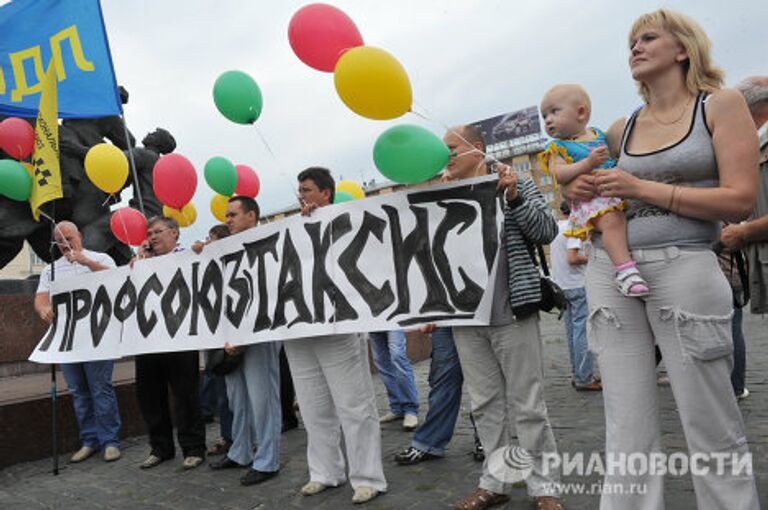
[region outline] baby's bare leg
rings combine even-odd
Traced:
[[[604,248],[615,266],[619,266],[631,260],[631,258],[628,248],[626,223],[626,219],[624,213],[620,211],[612,211],[592,220],[596,230],[602,233],[602,240]]]

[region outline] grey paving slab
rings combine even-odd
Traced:
[[[243,470],[212,471],[206,466],[187,472],[180,469],[181,459],[177,458],[146,472],[137,468],[148,452],[146,437],[130,438],[124,442],[123,458],[110,465],[95,457],[76,465],[66,464],[67,456],[61,456],[62,467],[58,477],[50,474],[50,459],[15,465],[0,471],[0,510],[72,509],[81,510],[101,509],[152,510],[185,509],[205,510],[338,509],[360,508],[351,504],[352,489],[347,485],[307,498],[300,495],[299,488],[307,480],[305,432],[300,429],[285,433],[281,450],[281,474],[258,487],[242,487],[238,480]],[[364,506],[368,510],[450,509],[454,502],[474,490],[481,466],[471,458],[473,441],[468,415],[468,401],[465,397],[455,435],[445,458],[405,468],[395,465],[391,456],[410,443],[410,435],[393,423],[382,426],[385,472],[389,485],[388,493]],[[579,453],[603,452],[604,430],[603,403],[600,393],[576,393],[570,386],[567,348],[561,323],[547,315],[542,322],[545,351],[546,397],[555,434],[562,452]],[[768,508],[768,325],[768,319],[746,314],[745,325],[748,350],[747,383],[751,396],[740,404],[746,422],[763,507]],[[664,447],[669,451],[685,451],[686,446],[670,388],[659,388]],[[666,482],[667,508],[677,510],[695,509],[691,478],[669,476]],[[569,510],[592,510],[598,507],[597,495],[569,494],[563,498]],[[517,488],[507,505],[497,508],[528,509],[534,507],[522,488]],[[429,361],[414,366],[422,402],[426,401]],[[596,476],[586,477],[571,476],[564,479],[570,486],[588,489],[600,480]],[[375,378],[379,410],[385,412],[387,403],[383,385]],[[208,429],[209,442],[216,437],[217,427],[211,424]],[[422,404],[422,417],[427,410]],[[49,438],[33,438],[44,442]]]

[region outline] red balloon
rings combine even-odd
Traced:
[[[0,122],[0,148],[14,158],[20,160],[27,158],[33,152],[35,140],[35,133],[33,127],[26,121],[19,118],[11,117]]]
[[[197,174],[195,168],[189,160],[180,154],[173,153],[162,156],[155,164],[153,171],[153,186],[154,192],[160,202],[172,208],[181,210],[185,205],[191,201],[195,193],[197,184]]]
[[[122,242],[129,245],[136,246],[140,245],[146,239],[147,221],[143,214],[135,209],[128,207],[116,210],[112,215],[110,221],[110,227],[114,235]]]
[[[258,195],[260,188],[260,181],[255,171],[251,167],[241,164],[235,166],[238,177],[237,185],[235,191],[236,195],[246,196],[254,198]]]
[[[305,64],[320,71],[333,72],[337,61],[344,51],[350,48],[364,45],[362,37],[353,21],[342,11],[330,5],[318,3],[304,6],[294,14],[289,24],[288,35],[290,44],[294,52]]]

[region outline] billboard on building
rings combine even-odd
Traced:
[[[533,106],[473,123],[482,133],[486,146],[486,153],[490,156],[500,159],[536,151],[543,150],[544,138],[541,131],[540,119],[537,106]]]

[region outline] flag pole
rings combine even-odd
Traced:
[[[51,415],[52,437],[52,451],[53,475],[57,476],[59,472],[58,437],[57,400],[56,363],[51,363]],[[50,243],[51,267],[51,282],[55,281],[55,251],[58,249],[55,243]],[[48,218],[51,222],[51,240],[55,239],[55,201],[51,203],[52,213],[50,218]]]
[[[144,209],[143,200],[140,188],[133,151],[133,147],[130,146],[130,134],[128,130],[124,110],[121,116],[126,141],[128,145],[128,154],[131,172],[133,179],[133,187],[134,195],[138,201],[140,211],[146,218],[146,214]]]

